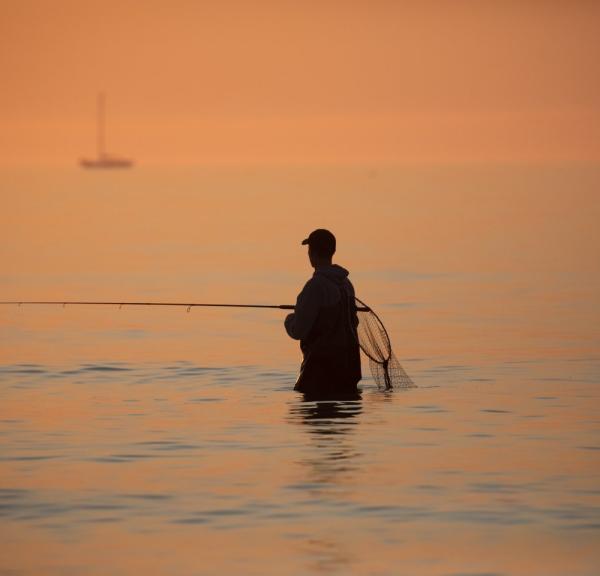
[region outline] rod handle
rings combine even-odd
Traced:
[[[365,306],[358,306],[360,307],[356,307],[356,311],[361,312],[370,312],[371,310],[369,307]],[[280,309],[289,310],[293,310],[295,309],[295,305],[280,305],[278,306]]]

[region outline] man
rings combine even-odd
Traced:
[[[356,333],[358,322],[354,298],[354,289],[348,278],[348,270],[331,263],[336,247],[336,239],[330,231],[323,229],[316,229],[301,243],[308,246],[308,257],[315,272],[298,296],[294,313],[288,315],[285,321],[285,327],[289,336],[299,341],[304,360],[294,389],[311,396],[326,397],[357,394],[357,384],[361,378],[360,353]]]

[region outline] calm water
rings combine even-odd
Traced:
[[[338,262],[350,268],[359,295],[378,311],[391,334],[396,354],[419,388],[385,393],[375,389],[365,362],[362,401],[307,402],[291,390],[299,358],[298,346],[284,335],[281,311],[13,307],[0,309],[0,575],[243,574],[374,574],[440,576],[592,576],[600,573],[600,237],[600,170],[592,166],[448,168],[335,167],[138,169],[128,173],[89,174],[69,169],[17,170],[2,172],[0,299],[81,298],[290,303],[310,273],[300,241],[313,227],[328,226],[339,235]]]

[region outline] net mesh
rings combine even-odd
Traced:
[[[357,334],[360,347],[369,360],[372,375],[378,387],[387,390],[393,388],[412,388],[416,386],[400,364],[393,352],[388,334],[378,316],[367,306],[356,297],[355,301],[357,308],[367,308],[367,310],[357,310],[358,319]]]

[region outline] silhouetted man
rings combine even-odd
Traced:
[[[348,271],[331,262],[336,249],[336,239],[330,231],[323,229],[316,229],[301,243],[308,246],[308,254],[310,262],[315,271],[298,296],[294,313],[288,315],[285,320],[285,327],[289,336],[299,341],[304,360],[294,389],[308,395],[326,397],[357,394],[357,384],[361,378],[360,352],[356,336],[357,317],[354,298],[354,289],[348,278]]]

